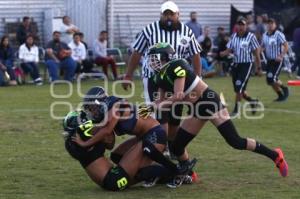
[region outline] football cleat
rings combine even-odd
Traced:
[[[169,181],[166,185],[167,185],[167,187],[175,189],[176,188],[180,187],[182,185],[183,181],[183,176],[177,175],[179,176],[176,176]]]
[[[155,186],[157,182],[159,179],[160,178],[157,177],[153,178],[143,182],[142,186],[146,188],[149,188]]]
[[[193,158],[195,159],[180,162],[177,166],[178,170],[178,174],[183,175],[188,174],[191,170],[192,172],[193,167],[196,165],[197,159]]]
[[[276,151],[278,154],[278,156],[275,161],[276,166],[279,170],[282,177],[286,177],[288,174],[288,165],[285,159],[284,160],[284,155],[282,150],[280,148],[277,148],[273,150]]]

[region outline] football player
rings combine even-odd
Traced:
[[[240,137],[234,125],[231,120],[226,107],[221,102],[218,94],[209,88],[207,84],[203,81],[194,73],[190,69],[190,67],[184,59],[172,59],[172,55],[174,54],[174,49],[167,43],[158,43],[150,48],[148,55],[149,64],[157,73],[154,79],[159,89],[159,97],[153,105],[159,110],[168,107],[175,103],[181,102],[190,103],[189,112],[191,116],[183,121],[176,135],[174,142],[170,147],[171,151],[178,157],[180,161],[187,161],[189,158],[185,148],[188,144],[198,133],[203,127],[207,121],[211,121],[213,125],[217,128],[219,132],[229,145],[235,149],[242,150],[248,150],[265,156],[274,161],[280,172],[281,176],[286,177],[288,174],[288,165],[284,158],[284,154],[280,148],[272,150],[262,144],[251,138],[244,138]],[[149,108],[144,111],[146,112],[152,109],[154,108]],[[172,95],[167,94],[165,93],[171,93]]]

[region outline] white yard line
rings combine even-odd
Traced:
[[[4,110],[0,109],[0,113],[21,113],[25,112],[23,113],[28,112],[48,112],[50,111],[49,107],[48,109],[16,109]]]
[[[283,109],[275,109],[265,108],[265,110],[263,111],[268,112],[272,112],[283,113],[296,114],[300,114],[300,111],[294,111]]]

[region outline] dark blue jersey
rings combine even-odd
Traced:
[[[109,111],[114,105],[118,103],[119,105],[118,112],[119,112],[121,117],[117,123],[114,129],[114,130],[117,135],[132,134],[133,129],[134,129],[137,122],[138,117],[137,116],[136,108],[135,106],[130,104],[124,99],[113,96],[110,96],[106,98],[104,102],[107,104],[108,110]],[[130,109],[130,115],[125,117],[126,116],[123,116],[125,109],[127,110]]]

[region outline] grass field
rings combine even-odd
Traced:
[[[120,193],[105,192],[91,181],[77,162],[72,159],[66,152],[63,143],[61,121],[52,119],[50,115],[50,107],[53,102],[60,101],[70,102],[75,108],[80,101],[74,84],[74,92],[71,97],[64,99],[56,99],[50,96],[50,85],[38,87],[31,85],[12,87],[0,88],[0,126],[1,130],[0,147],[0,199],[46,199],[50,198],[57,199],[69,198],[76,199],[90,199],[103,198],[107,199],[152,198],[162,198],[166,199],[177,198],[254,199],[277,198],[300,199],[300,136],[299,132],[300,126],[300,87],[291,87],[291,95],[288,101],[283,103],[276,103],[272,101],[276,96],[266,84],[264,78],[255,78],[250,79],[249,92],[260,99],[266,107],[264,118],[259,120],[235,119],[234,122],[242,135],[252,137],[271,147],[282,147],[289,163],[290,171],[290,176],[286,178],[280,177],[272,162],[264,157],[245,151],[237,151],[230,148],[212,125],[208,124],[189,146],[189,150],[192,156],[199,159],[196,169],[201,179],[201,184],[186,185],[174,190],[161,185],[148,189],[137,186]],[[212,89],[223,92],[229,105],[232,104],[233,94],[230,78],[215,78],[207,81]],[[136,81],[136,94],[131,101],[144,101],[141,97],[142,90],[140,81]],[[56,94],[65,94],[69,91],[66,85],[57,85],[54,89]],[[54,114],[62,116],[68,111],[68,107],[57,105]],[[100,84],[94,80],[88,80],[82,87],[83,94],[90,86]],[[118,93],[126,93],[118,86]],[[123,140],[127,137],[119,137],[118,142]],[[282,77],[286,82],[287,78],[283,73]]]

